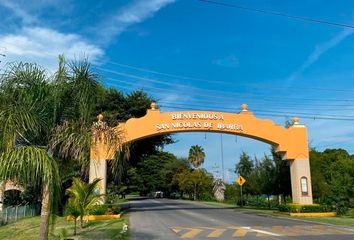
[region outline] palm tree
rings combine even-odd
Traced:
[[[191,164],[192,164],[195,169],[197,169],[201,166],[200,165],[204,163],[205,155],[204,150],[201,146],[197,145],[194,145],[190,147],[188,159]]]
[[[0,182],[10,180],[24,185],[36,183],[42,187],[42,201],[40,234],[39,239],[48,239],[48,233],[49,217],[58,198],[54,196],[59,192],[60,182],[58,171],[58,164],[72,165],[72,160],[77,160],[82,167],[82,174],[88,173],[89,159],[89,151],[92,140],[104,137],[104,141],[112,143],[116,150],[120,150],[119,135],[105,124],[92,127],[92,121],[95,114],[95,106],[100,86],[97,80],[98,76],[91,71],[90,65],[86,59],[66,65],[64,59],[61,55],[57,73],[51,78],[47,77],[45,71],[35,64],[19,63],[9,65],[8,69],[0,78]]]
[[[199,172],[199,168],[204,161],[205,157],[204,149],[200,146],[198,145],[194,145],[190,147],[188,159],[189,161],[197,171],[195,172],[196,180],[199,181],[200,176]],[[195,181],[194,188],[194,200],[198,199],[197,198],[198,190],[198,185]]]
[[[73,184],[67,191],[70,197],[69,202],[69,206],[71,205],[70,204],[75,206],[75,207],[79,213],[81,225],[81,229],[83,226],[83,218],[85,215],[89,215],[89,212],[97,205],[102,202],[102,195],[96,194],[96,190],[101,179],[96,179],[91,183],[87,183],[77,178],[73,178]]]
[[[34,64],[26,64],[21,63],[11,65],[6,73],[1,76],[0,91],[0,181],[12,181],[24,185],[36,183],[38,184],[42,183],[42,201],[39,239],[48,239],[48,234],[49,216],[56,199],[60,183],[57,163],[54,159],[45,143],[49,135],[50,129],[49,113],[48,112],[50,102],[48,96],[49,89],[47,80],[44,70]]]
[[[69,216],[73,217],[74,221],[74,235],[76,235],[77,231],[76,232],[77,226],[77,218],[81,216],[81,210],[79,205],[73,200],[69,200],[66,207],[66,214]]]

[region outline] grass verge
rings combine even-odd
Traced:
[[[108,220],[102,221],[92,221],[85,225],[85,227],[81,229],[78,221],[77,236],[73,239],[90,239],[94,240],[103,239],[116,239],[129,240],[129,232],[121,233],[122,228],[124,223],[128,225],[128,216],[124,215],[121,219]],[[19,220],[19,221],[2,226],[0,226],[0,239],[17,240],[25,240],[38,239],[40,217],[33,217]],[[60,237],[65,230],[68,236],[72,237],[74,230],[74,224],[71,220],[70,222],[66,221],[64,217],[58,217],[56,219],[54,231],[50,233],[49,239],[61,239]]]
[[[279,212],[275,210],[262,209],[258,209],[250,207],[245,207],[241,208],[241,207],[226,203],[210,202],[201,201],[197,201],[197,203],[201,203],[213,206],[217,206],[223,208],[232,208],[236,210],[234,211],[240,211],[246,213],[254,214],[271,216],[278,217],[283,217],[291,219],[295,219],[309,221],[319,223],[331,224],[336,225],[350,227],[354,227],[354,217],[343,216],[329,217],[292,217],[284,213]]]

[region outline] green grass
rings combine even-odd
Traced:
[[[295,217],[298,219],[304,220],[317,222],[331,224],[343,226],[354,227],[354,218],[352,217],[339,216],[339,217],[300,217]]]
[[[278,212],[280,211],[265,209],[259,209],[251,207],[246,206],[242,208],[233,204],[214,202],[197,201],[199,202],[197,203],[201,203],[213,206],[217,206],[223,208],[234,208],[236,212],[237,211],[241,211],[246,213],[255,214],[265,215],[277,217],[285,217],[291,219],[298,219],[302,220],[315,222],[320,223],[324,223],[337,225],[349,227],[354,227],[354,217],[343,216],[331,217],[292,217],[284,213]]]
[[[121,232],[123,224],[124,223],[128,224],[128,216],[124,215],[123,218],[119,219],[103,221],[91,221],[82,229],[80,228],[80,224],[78,221],[77,235],[75,239],[86,239],[103,240],[116,239],[129,240],[129,232],[123,234],[119,232]],[[25,240],[38,239],[40,217],[33,217],[29,218],[19,220],[19,221],[2,226],[0,226],[0,239],[17,240]],[[70,222],[66,221],[64,217],[59,217],[56,219],[54,232],[51,232],[49,239],[60,239],[59,235],[66,230],[69,236],[73,236],[74,228],[74,224],[71,220]]]

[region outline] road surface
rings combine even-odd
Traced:
[[[247,213],[231,209],[217,207],[199,203],[176,200],[159,199],[150,199],[148,200],[132,201],[130,213],[130,229],[133,240],[142,240],[159,239],[163,240],[178,239],[233,239],[266,240],[287,239],[296,240],[300,239],[307,240],[322,239],[334,240],[354,239],[354,228],[336,227],[324,224],[310,223],[309,222]]]

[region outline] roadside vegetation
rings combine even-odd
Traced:
[[[6,191],[4,201],[8,206],[22,204],[34,204],[41,203],[41,219],[36,239],[48,239],[50,215],[54,221],[56,215],[61,216],[65,215],[65,209],[71,209],[73,214],[79,214],[82,209],[75,208],[74,201],[68,202],[70,196],[65,190],[72,186],[74,176],[84,181],[88,181],[89,157],[89,149],[92,140],[103,133],[107,140],[114,142],[119,141],[110,131],[109,127],[116,126],[117,122],[125,121],[130,118],[143,116],[153,100],[145,92],[137,90],[126,95],[117,90],[105,87],[100,81],[99,75],[95,73],[87,59],[83,59],[72,62],[66,62],[63,56],[59,56],[58,71],[54,74],[49,74],[46,70],[33,63],[9,63],[0,78],[0,182],[11,181],[23,187],[25,191],[20,194],[12,194]],[[118,186],[130,166],[139,163],[141,158],[157,151],[157,148],[173,141],[166,135],[139,141],[122,149],[117,149],[117,158],[112,161],[108,169],[109,173],[109,181]],[[105,114],[105,124],[91,124],[97,121],[96,116],[101,113]],[[114,203],[118,197],[119,191],[110,191],[110,202]]]
[[[78,228],[77,233],[76,239],[90,239],[94,240],[103,239],[112,239],[129,240],[129,230],[125,232],[122,231],[124,224],[128,225],[128,215],[120,219],[97,221],[91,221],[83,228]],[[0,227],[0,239],[15,240],[21,240],[38,239],[38,235],[40,220],[39,216],[30,218],[22,219],[16,222],[5,225]],[[74,230],[74,226],[72,222],[67,220],[63,217],[57,217],[55,223],[53,230],[49,234],[49,240],[59,240],[68,238],[73,236]],[[52,230],[52,225],[48,227]]]

